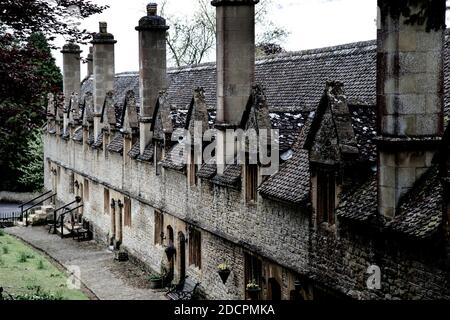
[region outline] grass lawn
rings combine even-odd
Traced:
[[[6,234],[0,229],[0,287],[3,287],[9,293],[13,295],[35,294],[38,289],[42,292],[53,295],[59,299],[68,300],[86,300],[89,298],[81,291],[67,288],[67,275],[59,270],[42,254],[33,249],[21,241]]]

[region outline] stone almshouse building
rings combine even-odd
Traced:
[[[114,39],[103,22],[92,41],[93,50],[88,63],[89,77],[80,83],[80,49],[74,44],[64,45],[64,104],[50,96],[48,111],[48,131],[45,135],[45,188],[56,191],[59,202],[68,203],[78,194],[85,205],[79,214],[91,222],[96,240],[123,250],[149,268],[158,270],[165,259],[165,248],[173,244],[176,251],[169,263],[175,284],[187,275],[190,281],[198,282],[205,297],[212,299],[246,299],[246,284],[253,279],[261,286],[260,299],[290,299],[301,295],[305,300],[332,297],[366,299],[450,299],[450,240],[448,191],[450,130],[445,131],[450,104],[450,42],[443,25],[431,25],[427,22],[445,21],[445,0],[422,25],[407,23],[388,0],[379,0],[378,40],[266,57],[255,61],[254,24],[255,0],[213,0],[217,13],[217,63],[166,70],[166,21],[156,14],[156,4],[148,5],[148,15],[139,21],[140,71],[136,73],[114,74]],[[179,164],[179,143],[170,140],[175,128],[191,129],[195,120],[216,131],[217,158],[224,157],[225,128],[275,128],[280,130],[280,170],[271,176],[262,176],[259,165]],[[226,262],[232,272],[224,285],[220,279],[217,266]]]

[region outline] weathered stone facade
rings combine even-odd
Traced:
[[[84,93],[80,100],[84,122],[74,122],[69,140],[50,130],[44,137],[45,153],[45,188],[54,190],[62,203],[68,203],[77,195],[82,197],[84,206],[79,212],[93,227],[95,239],[108,245],[113,244],[152,270],[160,271],[162,262],[173,266],[173,283],[181,282],[186,274],[192,282],[200,282],[200,288],[207,299],[243,299],[247,297],[245,285],[254,278],[261,286],[260,299],[320,299],[329,297],[367,299],[450,299],[448,239],[444,233],[448,212],[443,210],[446,203],[436,164],[444,155],[426,155],[427,163],[422,178],[414,176],[411,186],[399,203],[397,213],[391,221],[380,220],[378,200],[385,197],[379,186],[376,170],[385,179],[395,179],[395,175],[376,167],[377,154],[381,163],[387,156],[374,145],[376,130],[373,103],[361,103],[364,97],[374,98],[374,92],[345,95],[344,88],[360,87],[351,81],[321,83],[320,91],[326,88],[323,98],[308,108],[298,105],[299,113],[291,116],[292,110],[269,114],[275,107],[267,96],[269,104],[247,109],[263,113],[275,128],[286,126],[281,115],[291,117],[296,135],[282,134],[280,143],[289,146],[282,150],[280,171],[269,177],[257,176],[260,185],[256,201],[249,202],[246,195],[248,188],[247,165],[227,165],[221,169],[214,163],[201,164],[192,175],[193,166],[175,164],[177,144],[169,140],[172,126],[190,128],[188,121],[214,119],[214,105],[206,105],[202,89],[177,93],[190,97],[189,109],[169,107],[174,98],[161,91],[155,107],[147,105],[149,99],[154,99],[155,89],[148,92],[148,99],[140,103],[141,108],[152,108],[153,113],[141,111],[141,130],[152,130],[142,143],[132,112],[136,109],[130,85],[123,89],[115,87],[112,96],[101,90],[105,100],[103,111],[96,116],[102,120],[103,136],[98,143],[91,129],[86,104],[89,79],[83,83]],[[362,78],[375,62],[374,45],[357,45],[326,49],[317,54],[317,66],[322,66],[324,57],[339,67],[348,64],[352,70],[360,70]],[[181,82],[197,83],[197,75],[207,71],[211,80],[212,68],[208,65],[169,71],[171,78],[167,91]],[[303,52],[291,57],[257,62],[259,73],[270,76],[274,69],[291,68],[290,63],[306,60],[312,52]],[[227,263],[231,273],[226,283],[222,283],[217,271],[220,263]],[[361,69],[351,63],[360,51],[371,60]],[[240,5],[233,9],[223,7],[235,2],[215,1],[223,15],[229,9],[237,15]],[[173,244],[176,250],[174,258],[168,262],[164,249]],[[308,88],[317,78],[299,80],[302,88]],[[253,13],[245,6],[254,6],[256,1],[243,1],[245,14]],[[111,69],[111,65],[97,66],[94,48],[94,70]],[[330,54],[333,50],[346,52],[336,60]],[[374,88],[374,74],[363,88]],[[306,99],[300,93],[289,102],[293,103]],[[245,105],[234,106],[231,110],[245,112]],[[200,231],[200,245],[193,247],[198,239],[191,235]],[[281,79],[274,79],[285,86],[294,85]],[[155,17],[155,8],[149,5],[149,14]],[[391,164],[401,171],[402,165],[397,161]],[[224,43],[219,43],[219,53],[224,54]],[[191,252],[199,249],[200,261]],[[217,83],[220,88],[224,86],[219,75]],[[156,70],[165,62],[158,60]],[[217,108],[226,108],[226,104],[217,104]]]

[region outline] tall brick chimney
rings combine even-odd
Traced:
[[[152,138],[152,134],[150,131],[153,112],[161,90],[165,90],[167,86],[166,43],[166,32],[169,28],[166,24],[165,19],[157,15],[157,4],[150,2],[147,6],[147,15],[141,18],[138,25],[135,29],[139,32],[139,65],[140,75],[139,79],[140,101],[140,153],[143,154],[145,148]]]
[[[93,46],[93,58],[94,90],[93,96],[94,102],[94,136],[96,141],[101,131],[101,111],[108,91],[113,90],[114,84],[115,69],[114,66],[114,46],[117,41],[115,40],[113,35],[107,32],[107,22],[99,22],[99,33],[94,34],[92,42]]]
[[[234,148],[227,148],[227,142],[225,138],[225,130],[229,128],[235,128],[239,125],[253,86],[255,81],[255,6],[260,0],[214,0],[210,3],[216,7],[217,41],[216,55],[217,63],[217,116],[216,120],[217,136],[217,174],[223,174],[226,160],[234,156]]]
[[[93,46],[89,47],[89,53],[87,57],[87,78],[89,78],[93,73]]]
[[[64,104],[63,131],[66,134],[69,121],[68,115],[70,103],[73,94],[79,94],[80,92],[81,79],[80,64],[80,57],[81,51],[79,46],[73,43],[69,43],[64,45],[61,51],[63,55],[63,82]]]
[[[437,21],[445,21],[445,0],[438,1],[440,7],[430,11],[434,16],[426,16],[423,24],[408,22],[398,1],[378,0],[377,69],[378,147],[378,206],[380,215],[388,219],[395,216],[401,198],[431,165],[432,158],[443,133],[443,56],[444,26],[433,24]],[[411,14],[419,12],[420,8],[410,6]]]

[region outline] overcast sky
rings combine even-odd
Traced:
[[[290,34],[283,46],[286,50],[292,51],[322,47],[358,41],[376,39],[376,0],[275,0],[272,9],[271,18],[276,24],[286,27]],[[111,7],[99,15],[95,15],[83,21],[81,27],[93,31],[98,31],[98,21],[108,21],[108,31],[114,34],[117,41],[116,48],[116,72],[133,71],[138,71],[138,42],[137,33],[134,29],[141,17],[146,14],[146,5],[150,0],[92,0],[92,2],[102,5],[107,4]],[[197,0],[168,0],[166,11],[172,14],[189,14]],[[61,66],[61,53],[55,52],[58,65]],[[83,47],[83,56],[87,55],[87,47]],[[86,66],[82,66],[82,75],[84,78]]]

